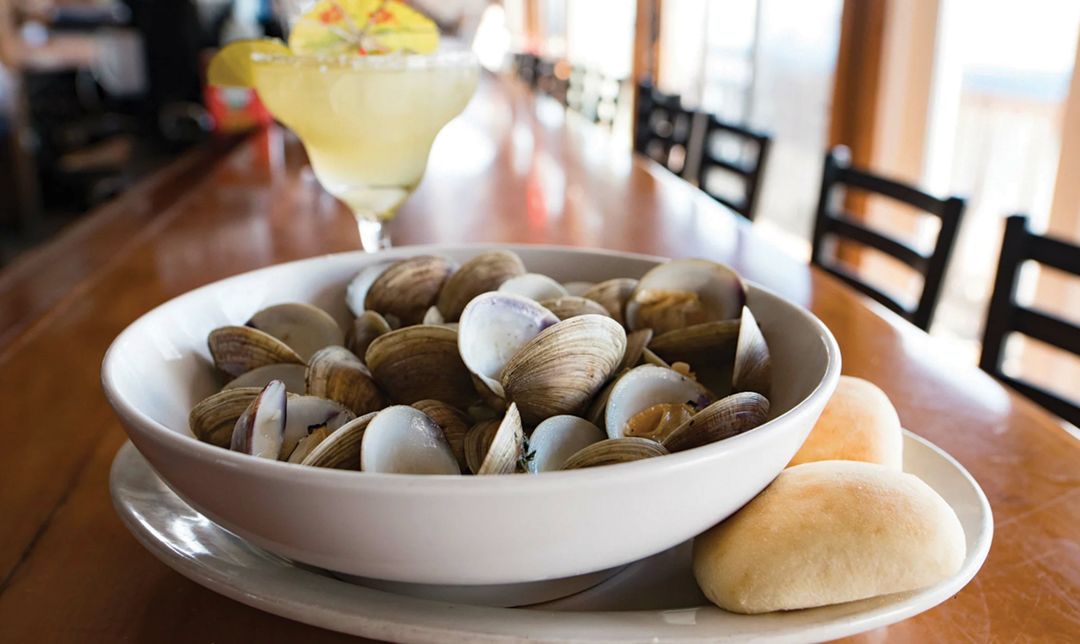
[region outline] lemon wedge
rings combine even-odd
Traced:
[[[231,42],[217,52],[212,58],[207,71],[207,80],[210,85],[229,87],[245,87],[250,88],[254,86],[254,75],[251,58],[253,54],[288,55],[292,52],[282,41],[275,39],[251,39]]]
[[[314,54],[384,54],[398,51],[425,54],[435,51],[438,46],[438,28],[432,20],[400,0],[321,0],[292,25],[289,41],[290,48],[297,53]]]

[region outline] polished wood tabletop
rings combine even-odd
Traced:
[[[219,142],[194,150],[160,173],[65,231],[60,237],[0,272],[0,403],[3,437],[0,467],[0,641],[284,642],[345,640],[343,636],[263,613],[204,589],[158,562],[129,535],[113,511],[107,485],[110,462],[126,437],[100,390],[98,369],[108,344],[124,327],[150,308],[195,287],[236,273],[289,260],[359,248],[355,226],[342,207],[319,188],[296,141],[277,128],[234,142]],[[747,276],[811,308],[832,329],[842,349],[845,373],[870,379],[890,394],[905,426],[949,451],[977,478],[992,503],[995,520],[995,540],[985,567],[963,591],[933,610],[855,639],[863,642],[996,641],[1075,641],[1080,631],[1080,443],[1057,420],[969,365],[949,362],[934,340],[880,307],[782,252],[734,215],[650,161],[635,157],[608,131],[578,118],[510,81],[487,78],[464,115],[446,128],[435,144],[426,178],[390,228],[396,244],[469,241],[568,244],[677,256],[703,256],[731,263]]]

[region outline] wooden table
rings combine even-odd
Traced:
[[[232,146],[221,144],[196,150],[0,274],[0,395],[4,447],[0,452],[0,641],[333,641],[344,637],[266,614],[205,590],[162,565],[134,541],[114,514],[107,491],[108,465],[126,437],[100,391],[98,369],[107,344],[130,322],[155,305],[207,282],[274,263],[359,247],[355,226],[339,205],[319,189],[297,144],[277,129]],[[970,366],[942,361],[934,340],[827,277],[782,254],[723,208],[658,167],[631,154],[602,129],[580,121],[510,82],[487,80],[465,114],[442,133],[432,154],[428,176],[391,228],[396,243],[487,241],[570,244],[683,256],[699,255],[730,262],[746,275],[810,307],[833,330],[843,351],[845,373],[870,378],[890,394],[906,426],[948,450],[981,482],[995,510],[996,534],[988,562],[967,588],[935,610],[857,639],[864,641],[1076,641],[1080,629],[1080,443],[1053,418]]]

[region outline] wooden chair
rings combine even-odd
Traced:
[[[536,56],[530,53],[516,53],[514,56],[514,67],[517,77],[529,86],[536,87],[539,79],[539,69],[540,59]]]
[[[704,114],[706,121],[698,164],[698,186],[714,199],[748,219],[753,221],[760,184],[766,163],[771,139],[769,135],[722,121],[712,114]],[[710,189],[708,179],[717,170],[733,175],[741,181],[744,187],[743,198],[737,202],[726,195]],[[741,153],[750,147],[753,151],[752,161],[748,162],[742,159],[732,159],[720,153],[714,143],[721,138],[733,139]]]
[[[1014,215],[1007,219],[995,284],[984,330],[980,367],[1003,382],[1074,425],[1080,427],[1080,408],[1075,401],[1066,400],[1040,387],[1008,376],[1002,370],[1004,344],[1010,333],[1017,332],[1080,356],[1080,327],[1059,317],[1020,305],[1014,300],[1021,265],[1028,259],[1073,275],[1080,276],[1080,247],[1060,240],[1031,233],[1027,228],[1026,216]]]
[[[557,72],[559,64],[557,61],[541,59],[537,66],[537,70],[538,78],[536,86],[539,90],[557,100],[564,105],[566,105],[569,82],[567,78],[560,78]]]
[[[693,125],[693,112],[682,108],[680,96],[667,94],[655,89],[648,81],[638,84],[638,102],[635,118],[634,150],[648,156],[677,174],[681,173],[685,166],[686,156]],[[672,151],[681,150],[682,154],[681,160],[673,159]]]
[[[908,185],[851,167],[849,150],[845,147],[837,146],[826,154],[821,190],[814,228],[811,262],[861,292],[876,300],[922,329],[927,330],[930,326],[965,205],[964,201],[958,197],[937,198]],[[927,255],[905,243],[872,230],[848,214],[834,211],[831,206],[833,189],[838,186],[845,186],[884,196],[911,206],[940,219],[941,225],[932,253]],[[859,243],[885,253],[912,268],[924,278],[922,292],[915,309],[908,309],[893,297],[863,281],[856,275],[834,264],[825,264],[823,254],[823,243],[829,235]]]

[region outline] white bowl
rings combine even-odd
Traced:
[[[829,330],[808,311],[752,284],[748,299],[772,351],[774,369],[771,420],[756,429],[718,443],[655,459],[576,471],[490,477],[377,474],[311,468],[250,457],[196,441],[187,427],[188,410],[217,387],[205,339],[214,327],[244,322],[252,313],[271,304],[300,300],[320,305],[345,323],[344,286],[363,264],[385,258],[436,252],[460,261],[492,246],[401,247],[381,254],[348,253],[283,264],[219,281],[171,300],[138,319],[117,338],[105,356],[102,375],[105,392],[135,445],[179,496],[221,526],[270,551],[304,563],[352,575],[410,583],[465,585],[522,583],[585,574],[629,563],[672,547],[722,520],[762,490],[796,453],[835,388],[840,372],[840,352]],[[513,246],[528,268],[563,281],[639,276],[663,259],[646,256],[552,247]]]

